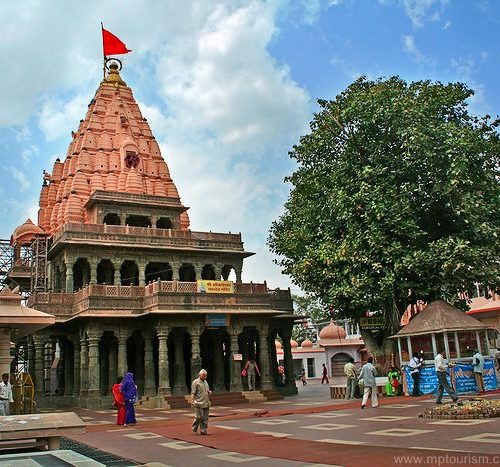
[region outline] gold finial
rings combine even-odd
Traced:
[[[117,63],[113,62],[109,64],[107,76],[104,78],[103,83],[107,83],[117,87],[121,85],[122,86],[126,86],[126,84],[122,79],[119,73],[119,67]]]

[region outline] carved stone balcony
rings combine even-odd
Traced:
[[[192,249],[205,251],[209,250],[218,251],[228,251],[243,254],[244,258],[254,253],[244,252],[243,243],[241,239],[241,234],[205,232],[198,232],[187,230],[166,229],[99,224],[67,223],[53,236],[52,250],[62,243],[66,242],[88,244],[103,244],[117,246],[142,246],[155,247],[173,249]]]
[[[144,286],[127,286],[90,284],[74,293],[36,292],[28,299],[28,306],[54,314],[57,321],[64,321],[77,315],[88,316],[135,316],[168,312],[188,313],[194,311],[200,312],[214,310],[221,312],[249,312],[254,313],[279,311],[291,313],[293,308],[289,290],[269,290],[266,284],[246,283],[236,283],[232,294],[220,294],[198,293],[196,282],[158,281]]]

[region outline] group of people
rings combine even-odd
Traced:
[[[137,423],[135,415],[135,405],[138,400],[138,393],[137,386],[133,378],[133,374],[129,372],[123,378],[119,377],[113,386],[112,391],[114,398],[113,404],[117,409],[117,425],[129,426]]]

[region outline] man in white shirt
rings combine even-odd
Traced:
[[[419,386],[420,374],[420,369],[423,364],[423,358],[421,354],[415,353],[409,363],[410,371],[413,381],[413,387],[412,396],[420,396]]]
[[[12,393],[12,389],[11,385],[9,381],[9,374],[5,372],[2,376],[2,380],[0,383],[0,416],[5,416],[10,414],[10,403],[14,402]]]
[[[473,366],[474,374],[478,391],[483,392],[485,391],[484,384],[483,376],[484,368],[484,358],[481,354],[477,348],[474,353],[472,362]]]
[[[458,398],[452,386],[448,383],[447,376],[448,364],[445,360],[443,356],[443,352],[441,351],[435,356],[435,367],[438,383],[437,396],[436,400],[436,404],[442,404],[442,399],[444,390],[446,390],[454,402],[458,402]]]

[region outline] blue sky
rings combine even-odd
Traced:
[[[286,153],[307,130],[318,99],[332,99],[361,74],[374,78],[398,74],[406,80],[463,81],[477,91],[469,103],[472,113],[498,115],[500,107],[498,87],[500,55],[499,39],[500,3],[492,0],[345,0],[198,1],[136,0],[76,2],[28,0],[0,3],[0,70],[0,197],[0,237],[9,238],[14,228],[30,216],[35,222],[43,169],[50,170],[57,155],[64,158],[72,130],[76,129],[102,77],[100,22],[122,39],[133,52],[125,56],[122,76],[131,88],[158,141],[184,204],[190,207],[191,229],[242,232],[246,249],[258,253],[244,263],[243,280],[267,281],[270,286],[290,287],[291,279],[281,275],[265,245],[270,224],[280,214],[289,189],[282,181],[295,167]]]

